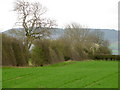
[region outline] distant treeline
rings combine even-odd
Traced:
[[[98,30],[93,30],[90,32],[89,28],[84,27],[79,24],[74,23],[67,25],[66,26],[62,35],[57,35],[60,37],[56,38],[50,36],[56,32],[52,29],[57,25],[55,20],[48,19],[41,16],[46,12],[45,8],[41,6],[41,4],[34,2],[33,3],[22,1],[17,1],[15,4],[14,11],[17,12],[19,18],[17,22],[19,22],[20,23],[16,23],[24,28],[21,30],[14,30],[10,32],[12,34],[11,37],[8,33],[9,36],[8,36],[4,34],[2,36],[2,65],[5,66],[26,66],[30,65],[35,66],[42,66],[47,64],[51,64],[68,60],[77,60],[79,61],[89,59],[93,59],[94,55],[111,54],[111,50],[107,47],[110,45],[108,41],[104,39],[104,33]]]
[[[16,37],[6,36],[8,35],[3,34],[2,37],[2,62],[3,66],[27,66],[31,64],[33,66],[41,66],[49,64],[70,60],[75,60],[79,61],[91,59],[101,59],[94,56],[97,55],[107,54],[111,55],[111,51],[108,47],[109,43],[105,39],[104,41],[102,32],[97,31],[89,32],[89,30],[82,28],[78,25],[79,26],[72,24],[74,25],[66,27],[65,31],[62,36],[56,39],[47,38],[37,39],[32,42],[32,46],[31,49],[28,50],[27,45],[26,47],[25,41]],[[23,38],[25,39],[24,36]]]

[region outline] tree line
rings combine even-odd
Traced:
[[[22,66],[30,65],[28,64],[30,63],[34,66],[42,66],[47,64],[51,64],[64,61],[67,60],[78,60],[78,61],[82,60],[91,59],[97,54],[111,54],[111,50],[108,48],[109,44],[109,42],[103,39],[104,35],[103,32],[99,31],[91,31],[87,28],[75,23],[70,24],[65,27],[64,32],[59,38],[55,39],[51,38],[50,35],[54,32],[53,27],[57,25],[56,24],[55,20],[47,19],[42,17],[46,11],[46,8],[41,5],[40,3],[36,2],[31,3],[29,2],[17,0],[15,4],[14,11],[17,12],[18,16],[18,20],[17,24],[21,25],[24,28],[20,31],[14,29],[12,33],[16,34],[16,36],[21,36],[20,38],[12,36],[8,36],[3,34],[2,43],[3,48],[2,52],[3,58],[2,57],[3,65]]]
[[[49,64],[70,60],[76,60],[81,61],[83,60],[94,59],[94,56],[99,55],[111,54],[111,50],[108,48],[109,44],[109,42],[103,39],[103,33],[99,31],[90,31],[89,29],[85,28],[78,24],[71,24],[67,26],[66,27],[63,34],[58,38],[56,39],[51,38],[35,39],[33,43],[32,42],[33,46],[29,49],[27,48],[25,42],[24,44],[24,40],[21,40],[21,39],[9,36],[3,34],[3,50],[3,65],[24,66],[29,65],[29,61],[33,66],[41,66]]]

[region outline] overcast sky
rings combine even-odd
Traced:
[[[43,6],[47,7],[48,10],[45,16],[49,18],[55,19],[57,21],[58,27],[63,28],[64,28],[66,24],[69,24],[73,22],[79,23],[79,24],[87,26],[90,28],[95,28],[112,29],[118,29],[118,1],[120,0],[27,0],[32,2],[37,1],[39,1]],[[17,15],[11,10],[13,10],[14,2],[17,0],[1,0],[0,3],[0,31],[4,31],[15,27],[15,23],[17,20]]]

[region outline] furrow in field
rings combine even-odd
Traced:
[[[26,74],[18,77],[5,80],[3,80],[3,82],[8,81],[19,79],[20,79],[27,76],[34,74],[32,73],[28,73],[30,74]]]
[[[117,73],[117,72],[110,74],[105,76],[100,79],[88,84],[82,87],[86,88],[90,87],[98,83],[107,78],[108,78]]]
[[[84,78],[88,77],[86,76],[82,76],[84,77],[74,79],[66,82],[56,88],[60,88],[60,87],[65,85],[71,83],[78,81],[80,81],[84,80]]]

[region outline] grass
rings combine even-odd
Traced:
[[[82,62],[76,61],[73,61],[69,62],[64,62],[48,66],[41,67],[25,68],[7,68],[3,68],[2,73],[3,71],[3,80],[2,87],[5,88],[118,88],[118,62],[116,61],[80,61]]]

